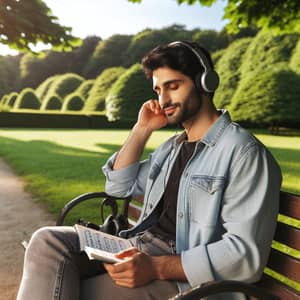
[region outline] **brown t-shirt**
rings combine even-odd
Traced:
[[[166,186],[165,191],[159,203],[158,208],[160,216],[158,222],[149,230],[153,233],[159,234],[164,238],[175,241],[176,239],[176,222],[177,200],[180,179],[183,172],[188,161],[191,157],[193,153],[195,148],[196,142],[189,142],[185,141],[182,146],[178,155],[175,161],[172,169]]]

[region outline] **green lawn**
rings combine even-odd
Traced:
[[[27,189],[46,205],[50,212],[56,215],[66,202],[78,195],[90,191],[99,191],[104,189],[104,177],[101,171],[101,167],[113,151],[117,151],[128,135],[128,130],[65,130],[51,129],[47,130],[27,129],[0,129],[0,153],[27,182]],[[300,136],[275,136],[260,131],[255,135],[263,141],[272,152],[278,161],[283,171],[283,189],[291,192],[300,194]],[[160,131],[154,133],[147,146],[145,155],[175,133],[172,131]],[[89,215],[93,215],[94,206],[91,202],[87,210]],[[72,221],[82,214],[81,210],[72,217]]]
[[[100,191],[104,189],[104,177],[101,171],[101,167],[109,156],[115,151],[117,151],[128,135],[128,130],[58,130],[0,129],[0,154],[27,182],[26,188],[35,195],[38,200],[46,206],[48,210],[56,216],[65,203],[77,195],[90,191]],[[280,164],[283,174],[283,190],[300,194],[300,135],[290,136],[274,136],[262,131],[254,131],[255,135],[268,147]],[[76,221],[80,216],[99,223],[99,212],[95,208],[99,205],[96,201],[83,204],[72,213],[66,222],[71,223]],[[172,135],[175,131],[161,131],[153,134],[147,146],[144,156]],[[290,285],[300,290],[299,284],[291,282]],[[286,251],[291,251],[282,247],[275,244],[274,247]],[[298,250],[293,256],[300,257]],[[298,221],[295,226],[300,227]]]

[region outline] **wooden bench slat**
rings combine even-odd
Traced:
[[[300,220],[300,197],[296,195],[284,192],[281,192],[280,195],[280,205],[279,212],[284,215]]]
[[[300,229],[298,229],[289,225],[282,223],[278,222],[277,225],[274,240],[281,243],[298,250],[300,250]]]
[[[292,288],[285,285],[281,282],[277,280],[266,274],[264,274],[261,280],[257,283],[255,285],[265,289],[267,290],[274,295],[278,296],[283,300],[299,300],[300,298],[300,293]]]
[[[136,220],[138,219],[141,213],[141,207],[138,206],[132,203],[130,203],[129,206],[128,210],[128,214],[130,218],[134,218]]]
[[[270,255],[267,266],[278,273],[283,275],[288,278],[297,282],[300,282],[300,261],[274,249],[272,249]]]

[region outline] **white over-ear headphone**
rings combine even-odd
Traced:
[[[194,80],[197,88],[201,89],[201,88],[206,92],[210,93],[214,92],[217,88],[219,84],[219,77],[217,73],[211,66],[206,55],[205,54],[201,49],[202,48],[196,48],[192,46],[185,42],[180,41],[177,41],[170,43],[169,46],[178,45],[182,45],[189,49],[189,50],[193,52],[200,62],[204,69],[204,72],[199,72]]]

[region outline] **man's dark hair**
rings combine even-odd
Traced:
[[[151,80],[154,71],[161,67],[168,67],[174,70],[176,70],[190,77],[194,82],[197,74],[200,73],[204,72],[204,68],[199,60],[195,54],[186,46],[180,43],[172,45],[173,44],[161,45],[155,48],[146,54],[142,60],[142,64],[144,72],[147,78]],[[213,68],[213,65],[211,57],[209,53],[206,49],[194,42],[186,41],[182,42],[189,45],[195,49],[200,48],[206,56],[211,68]]]

